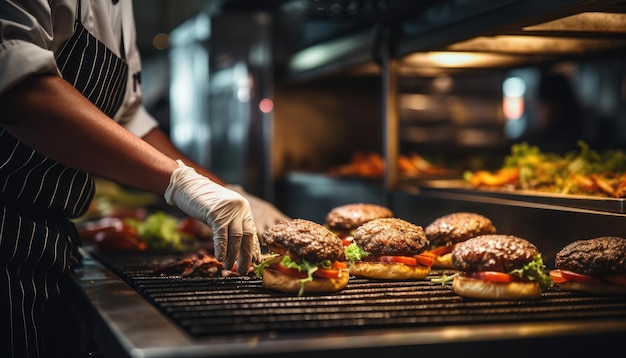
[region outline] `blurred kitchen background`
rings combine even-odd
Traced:
[[[396,165],[396,158],[417,154],[432,164],[448,169],[447,175],[459,177],[464,170],[496,169],[513,144],[533,137],[540,129],[544,100],[552,100],[566,115],[562,128],[576,127],[581,129],[581,137],[594,149],[626,148],[626,1],[587,1],[351,0],[134,0],[139,44],[144,63],[142,78],[147,109],[156,117],[181,149],[229,182],[241,184],[250,192],[274,202],[289,215],[323,221],[323,214],[332,206],[355,200],[386,203],[388,192],[407,182]],[[359,156],[374,154],[391,163],[381,175],[336,177],[337,169]]]

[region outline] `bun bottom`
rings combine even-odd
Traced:
[[[378,279],[393,280],[420,279],[424,279],[430,272],[432,268],[425,266],[413,266],[397,263],[358,262],[355,262],[350,264],[349,268],[350,274],[358,277]]]
[[[281,273],[281,272],[270,267],[263,270],[262,281],[263,287],[274,290],[290,293],[296,293],[300,292],[301,286],[301,279]],[[314,277],[312,281],[305,283],[304,293],[309,293],[336,292],[346,287],[349,279],[349,273],[348,269],[342,269],[338,278],[320,278]]]
[[[626,296],[626,286],[619,285],[615,284],[605,283],[586,283],[569,281],[567,282],[559,283],[558,286],[561,291],[573,291],[589,293],[596,295],[609,296]]]
[[[454,269],[454,266],[452,260],[452,253],[446,253],[446,254],[439,256],[435,256],[434,259],[433,263],[432,268],[443,269]]]
[[[460,296],[472,298],[495,300],[517,300],[536,299],[542,297],[542,290],[540,286],[537,282],[512,282],[508,283],[484,281],[479,279],[470,278],[460,275],[454,278],[452,287],[455,293]]]

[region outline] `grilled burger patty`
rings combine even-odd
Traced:
[[[476,236],[496,233],[496,229],[491,220],[484,216],[476,213],[466,212],[456,212],[438,218],[430,224],[424,230],[426,235],[431,244],[435,246],[443,246],[448,242],[455,243],[463,241]]]
[[[374,204],[358,203],[353,204],[348,204],[337,207],[331,210],[326,217],[326,222],[331,229],[340,230],[350,230],[356,228],[364,223],[377,218],[388,218],[393,217],[393,212],[389,209],[383,206]]]
[[[571,243],[566,246],[557,253],[555,259],[555,267],[559,269],[566,270],[588,275],[611,274],[619,274],[626,273],[626,239],[619,237],[599,237],[586,240],[578,240]]]
[[[418,254],[422,252],[428,247],[429,243],[422,227],[398,218],[379,218],[367,222],[358,227],[353,234],[355,243],[364,250],[375,256],[391,255],[396,256],[409,256]]]
[[[452,252],[452,258],[455,268],[461,271],[468,272],[489,271],[508,272],[521,267],[532,260],[539,252],[536,246],[524,239],[510,235],[494,235],[481,235],[459,243]]]
[[[306,260],[310,262],[320,262],[324,260],[337,261],[345,261],[345,256],[342,241],[333,233],[323,226],[314,222],[303,219],[293,219],[280,222],[263,232],[263,238],[270,250],[280,254],[284,254]]]

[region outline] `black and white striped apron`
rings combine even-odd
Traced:
[[[75,218],[85,213],[94,194],[94,183],[92,177],[86,173],[66,167],[32,150],[0,127],[0,313],[0,327],[2,332],[0,340],[0,357],[39,357],[48,356],[47,349],[54,344],[44,338],[44,331],[49,330],[49,312],[59,300],[60,294],[59,284],[66,272],[80,262],[79,246],[80,240],[69,218]],[[80,4],[79,0],[74,33],[56,54],[56,61],[64,78],[109,116],[113,117],[122,104],[127,82],[128,68],[124,58],[119,57],[87,31],[80,20]],[[121,53],[124,57],[123,40]]]

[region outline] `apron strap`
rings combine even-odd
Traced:
[[[77,9],[75,17],[74,30],[77,28],[81,20],[81,0],[77,0]]]

